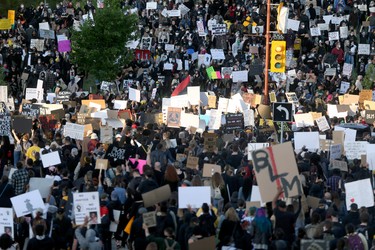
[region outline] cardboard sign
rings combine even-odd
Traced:
[[[192,186],[194,187],[179,187],[178,190],[178,207],[179,209],[184,208],[188,208],[186,207],[191,206],[193,208],[198,208],[202,207],[203,203],[211,204],[211,187],[207,186],[202,186],[198,187]]]
[[[78,225],[82,225],[84,222],[86,216],[90,217],[89,218],[88,225],[95,224],[101,224],[100,205],[99,193],[97,192],[82,192],[80,193],[73,193],[73,202],[75,219],[75,223]]]
[[[187,159],[187,162],[186,167],[193,169],[197,169],[199,161],[199,157],[196,157],[189,155]]]
[[[189,249],[207,249],[215,249],[216,244],[215,241],[215,236],[210,236],[212,237],[207,237],[199,240],[192,243],[189,243]]]
[[[209,152],[214,152],[217,147],[216,146],[217,139],[217,135],[213,133],[206,133],[203,135],[204,139],[204,149],[208,151]]]
[[[98,159],[96,160],[95,169],[98,169],[107,170],[109,164],[108,159]]]
[[[32,128],[32,122],[33,122],[31,118],[27,118],[22,116],[13,116],[13,129],[18,133],[30,133]]]
[[[169,199],[171,195],[171,192],[170,187],[168,184],[163,186],[146,193],[142,194],[142,196],[145,209],[158,203]]]
[[[90,103],[94,103],[95,104],[100,105],[101,109],[105,109],[106,108],[106,104],[104,99],[94,99],[90,100],[82,100],[82,105],[86,105],[87,107],[91,107],[90,104]]]
[[[14,239],[14,230],[13,213],[13,209],[11,208],[2,208],[1,206],[0,211],[0,233],[1,235],[5,233],[7,234]]]
[[[212,177],[213,174],[216,173],[216,172],[221,174],[222,170],[221,171],[221,167],[220,165],[210,164],[205,163],[203,167],[203,172],[202,176],[205,177]]]
[[[330,126],[325,116],[323,116],[317,119],[316,120],[318,126],[320,131],[324,132],[330,129]]]
[[[66,125],[64,127],[64,135],[65,137],[69,136],[74,139],[81,140],[83,140],[84,135],[85,125],[81,125],[72,123],[66,123]]]
[[[143,222],[148,228],[157,226],[156,216],[156,212],[155,211],[144,213],[142,214]]]
[[[211,108],[215,109],[216,107],[216,96],[214,95],[208,95],[208,104],[209,108]]]
[[[113,143],[113,128],[111,127],[100,127],[100,140],[102,143],[111,144]]]
[[[44,168],[47,168],[51,166],[55,166],[61,164],[61,161],[60,156],[58,151],[56,151],[46,154],[41,154],[41,158],[43,165]]]
[[[167,123],[168,127],[173,127],[178,128],[180,127],[181,119],[181,115],[182,109],[180,108],[168,107]]]
[[[39,190],[40,194],[41,194],[42,198],[46,198],[49,196],[51,189],[52,186],[54,182],[54,179],[52,178],[41,178],[32,177],[29,181],[29,191]]]
[[[311,196],[307,196],[307,202],[308,206],[314,209],[318,208],[320,202],[320,198],[315,197]]]
[[[364,206],[365,207],[370,207],[374,206],[374,195],[370,179],[365,179],[361,180],[347,183],[345,183],[346,199],[347,210],[350,210],[350,205],[354,203],[355,203],[360,207]]]
[[[12,205],[17,217],[26,216],[24,215],[32,214],[36,209],[40,208],[44,209],[45,205],[43,201],[39,190],[35,190],[10,198],[11,200]]]
[[[299,174],[292,145],[290,141],[279,145],[257,150],[252,152],[252,157],[256,176],[259,185],[262,201],[265,202],[272,201],[277,192],[277,187],[283,187],[285,197],[294,197],[302,194],[302,186],[298,176]]]

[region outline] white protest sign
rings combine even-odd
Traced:
[[[0,235],[5,234],[3,233],[7,234],[14,239],[14,227],[13,214],[13,210],[12,208],[8,208],[0,207]],[[7,248],[10,249],[12,248]]]
[[[197,22],[197,27],[198,33],[200,37],[205,36],[206,36],[206,35],[204,27],[203,21],[197,21],[196,24]]]
[[[127,107],[127,101],[125,100],[114,100],[114,109],[120,109],[118,110],[126,109]]]
[[[242,71],[233,71],[232,74],[233,78],[233,82],[247,82],[248,80],[248,71],[246,70]]]
[[[165,70],[173,70],[173,64],[171,63],[164,63],[163,68]]]
[[[182,3],[179,7],[179,8],[181,15],[182,16],[183,16],[189,12],[191,10],[183,4]]]
[[[299,30],[300,22],[300,21],[292,19],[288,19],[287,22],[287,27],[288,31],[290,29],[294,31],[298,31]]]
[[[212,35],[223,35],[227,33],[226,24],[213,24],[212,27]]]
[[[319,22],[318,27],[320,30],[321,31],[326,31],[330,28],[329,27],[328,23],[320,23]]]
[[[97,192],[83,192],[81,193],[73,193],[73,202],[75,219],[75,223],[78,225],[82,225],[84,222],[86,216],[90,217],[89,218],[89,224],[101,224],[100,206],[99,193]]]
[[[370,179],[365,179],[361,180],[347,183],[345,183],[346,201],[347,210],[350,210],[350,206],[354,203],[358,205],[358,207],[370,207],[374,206],[374,195]]]
[[[225,57],[223,49],[212,49],[210,50],[212,57],[212,59],[223,60],[225,59]]]
[[[25,97],[26,100],[30,100],[35,99],[39,101],[43,100],[43,89],[31,88],[26,88],[26,92]]]
[[[260,202],[262,207],[265,206],[265,203],[262,201],[260,191],[259,186],[253,185],[252,188],[251,196],[250,201],[253,202],[259,201]]]
[[[375,144],[367,144],[366,147],[366,160],[368,164],[369,169],[371,170],[375,170]]]
[[[36,50],[42,52],[44,49],[44,39],[31,39],[30,42],[30,48],[36,48]]]
[[[50,193],[51,187],[53,185],[54,179],[52,178],[43,178],[31,177],[29,181],[29,189],[30,191],[39,190],[40,193],[43,199],[48,197]]]
[[[192,86],[187,88],[187,92],[188,98],[190,105],[200,105],[200,86]]]
[[[10,199],[17,217],[26,216],[24,215],[32,214],[36,209],[41,208],[44,210],[45,206],[40,193],[39,190],[35,190],[10,198]]]
[[[141,95],[140,90],[132,88],[129,88],[129,100],[139,102],[141,101]]]
[[[333,17],[333,15],[323,15],[323,18],[326,24],[329,24],[331,21]]]
[[[344,130],[345,134],[345,140],[343,141],[347,142],[349,141],[353,142],[357,140],[356,139],[357,130],[351,129],[346,129]]]
[[[358,55],[370,55],[370,44],[358,44]]]
[[[219,97],[218,106],[218,111],[221,113],[227,113],[228,106],[229,102],[229,99],[227,98]]]
[[[341,144],[337,144],[333,145],[330,145],[330,159],[335,159],[333,160],[341,158],[342,153],[342,149]]]
[[[264,148],[269,147],[269,143],[248,143],[247,150],[247,152],[248,160],[252,160],[252,157],[251,152],[255,151],[256,150]]]
[[[244,117],[244,125],[245,127],[250,126],[255,126],[254,121],[254,110],[250,109],[248,109],[243,111]]]
[[[300,114],[294,114],[294,119],[297,127],[305,127],[314,126],[315,124],[312,115],[309,113],[302,113]]]
[[[43,23],[39,23],[39,29],[42,30],[50,30],[50,27],[48,22],[41,22]]]
[[[316,119],[316,121],[320,131],[324,132],[330,129],[330,126],[325,116],[321,116],[320,118]]]
[[[167,10],[167,15],[170,17],[180,17],[181,15],[181,11],[179,10]]]
[[[201,208],[203,203],[211,204],[211,188],[208,186],[197,186],[195,187],[179,187],[178,190],[178,207],[179,209],[186,208],[190,206],[193,208]]]
[[[368,142],[364,141],[345,141],[344,144],[344,149],[346,157],[350,160],[357,159],[361,159],[361,155],[365,155],[366,154],[367,146]]]
[[[72,138],[72,139],[83,140],[84,134],[85,125],[81,125],[73,123],[70,123],[68,121],[64,127],[64,136],[66,137],[68,136]]]
[[[0,100],[6,103],[8,102],[8,86],[0,86]]]
[[[344,39],[342,38],[347,38],[348,36],[348,26],[342,26],[344,27],[340,27],[340,38]]]
[[[329,37],[329,41],[332,41],[339,40],[340,36],[339,38],[339,32],[337,31],[335,32],[330,32],[328,33]]]
[[[60,156],[58,151],[56,151],[46,154],[41,154],[41,158],[43,165],[44,168],[51,167],[49,166],[54,166],[60,164],[61,162]]]
[[[351,76],[353,68],[353,64],[345,63],[344,62],[343,68],[342,75],[347,76]]]
[[[152,10],[157,9],[157,2],[147,2],[146,5],[146,9],[148,10]]]
[[[320,148],[319,137],[319,132],[295,132],[294,135],[294,143],[295,149],[297,152],[299,151],[305,146],[308,150],[313,151],[314,151]]]
[[[210,117],[208,125],[209,129],[216,130],[220,128],[221,124],[221,112],[215,109],[212,109],[210,113]]]
[[[312,37],[316,36],[320,36],[321,34],[321,29],[318,27],[313,27],[311,28],[310,29],[310,33]]]
[[[174,49],[174,44],[165,44],[165,50],[168,51],[174,51],[175,47]]]

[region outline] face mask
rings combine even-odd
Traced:
[[[192,44],[191,42],[188,43],[190,47]]]

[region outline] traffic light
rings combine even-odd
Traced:
[[[286,42],[284,41],[272,41],[271,47],[270,72],[278,73],[282,73],[285,72],[286,60]]]

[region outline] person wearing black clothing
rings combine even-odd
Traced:
[[[29,240],[27,247],[27,250],[47,250],[54,249],[55,245],[55,244],[54,240],[49,237],[50,236],[44,234],[44,230],[45,230],[43,225],[39,224],[40,225],[36,225],[35,230],[36,236]]]
[[[144,174],[146,179],[141,182],[137,189],[141,194],[146,193],[155,189],[159,187],[155,180],[153,178],[153,173],[151,169],[147,169]]]
[[[358,205],[356,203],[352,203],[350,206],[350,210],[349,210],[347,215],[344,218],[342,222],[344,226],[345,226],[350,223],[354,225],[354,226],[358,226],[361,222],[360,221],[360,216],[358,208]]]
[[[64,209],[60,208],[57,212],[56,217],[53,221],[52,238],[54,239],[55,243],[55,247],[58,249],[67,249],[70,245],[73,239],[73,230],[71,220],[65,215],[64,214]]]
[[[227,164],[231,165],[232,167],[236,169],[240,167],[243,156],[243,155],[240,151],[239,153],[239,148],[237,144],[234,144],[232,148],[232,152],[227,158]]]
[[[283,239],[287,241],[289,246],[291,246],[294,240],[294,229],[296,218],[294,214],[290,212],[287,211],[286,207],[286,203],[283,201],[278,200],[279,196],[283,193],[282,187],[278,187],[278,191],[275,197],[272,202],[272,206],[274,215],[276,219],[275,229],[281,228],[284,233],[284,237]]]
[[[10,208],[12,207],[12,204],[10,198],[13,198],[11,197],[15,196],[13,187],[9,182],[9,181],[8,177],[4,175],[1,180],[0,187],[0,201],[1,207],[5,207]]]
[[[202,208],[202,213],[199,217],[199,227],[201,228],[203,237],[208,237],[214,235],[215,235],[215,231],[214,222],[215,222],[217,217],[216,216],[214,211],[209,207],[207,203],[203,203]]]

